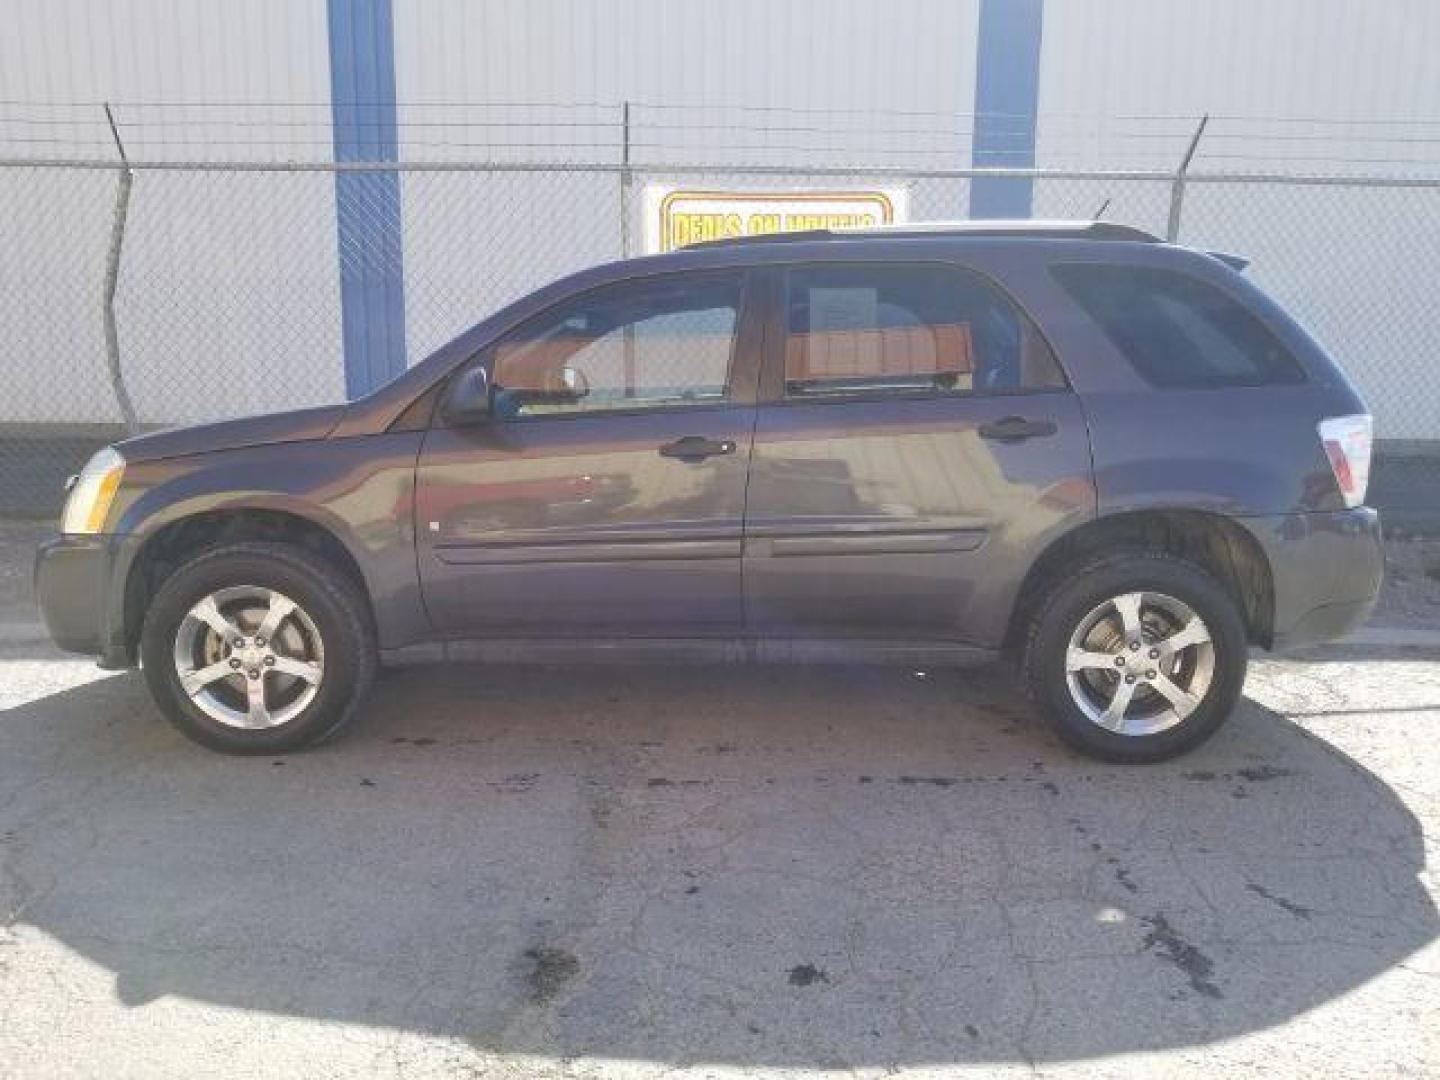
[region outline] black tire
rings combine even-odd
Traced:
[[[1092,757],[1115,762],[1140,763],[1161,761],[1185,753],[1210,738],[1232,712],[1242,690],[1248,662],[1247,633],[1236,603],[1227,590],[1200,566],[1163,553],[1133,552],[1110,553],[1072,568],[1051,583],[1050,590],[1031,620],[1022,655],[1022,679],[1049,725],[1064,742]],[[1133,592],[1162,593],[1185,603],[1205,622],[1213,646],[1214,666],[1210,683],[1193,712],[1168,729],[1147,734],[1124,734],[1106,729],[1088,715],[1072,696],[1066,673],[1066,658],[1071,636],[1094,609],[1110,598]]]
[[[373,679],[377,665],[377,649],[366,602],[354,582],[321,557],[296,546],[272,542],[242,542],[205,552],[184,564],[167,578],[149,605],[142,628],[140,650],[145,678],[156,703],[182,734],[212,749],[231,754],[279,754],[311,746],[334,734],[351,719]],[[324,641],[323,675],[312,700],[292,717],[273,727],[250,729],[233,727],[207,714],[182,688],[175,657],[177,635],[191,607],[218,590],[244,585],[276,590],[293,599],[308,616]]]

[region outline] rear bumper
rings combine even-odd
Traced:
[[[1272,649],[1279,651],[1321,643],[1343,637],[1364,622],[1374,607],[1382,581],[1384,560],[1379,514],[1367,506],[1351,510],[1239,519],[1263,547],[1271,568],[1273,591]]]
[[[125,667],[133,664],[124,643],[123,620],[114,618],[111,587],[116,548],[114,538],[106,536],[65,536],[61,535],[41,544],[37,551],[35,565],[35,593],[48,632],[57,646],[68,651],[98,656],[103,667]]]

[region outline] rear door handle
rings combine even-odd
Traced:
[[[718,441],[699,436],[686,436],[661,446],[659,452],[661,456],[691,462],[697,462],[713,456],[732,454],[737,447],[733,441]]]
[[[1053,421],[1032,420],[1019,416],[1009,416],[981,425],[977,429],[982,438],[1002,442],[1018,442],[1029,438],[1050,436],[1056,433],[1058,427]]]

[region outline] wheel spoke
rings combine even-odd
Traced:
[[[1211,641],[1208,629],[1202,620],[1197,616],[1192,616],[1190,620],[1178,631],[1155,644],[1168,655],[1173,655],[1184,649]]]
[[[171,658],[173,676],[195,707],[214,721],[232,728],[255,731],[283,726],[311,709],[325,679],[325,649],[318,626],[301,605],[269,585],[241,583],[215,588],[191,607],[176,629]]]
[[[271,718],[266,699],[264,678],[259,677],[247,679],[246,687],[247,693],[247,719],[249,727],[258,728],[269,727]]]
[[[1200,698],[1178,684],[1166,674],[1158,674],[1149,684],[1170,702],[1181,719],[1187,717],[1200,704]]]
[[[1067,650],[1066,659],[1066,670],[1071,672],[1086,669],[1100,669],[1113,670],[1116,665],[1116,654],[1091,651],[1072,646]]]
[[[228,662],[223,660],[205,667],[179,673],[182,688],[189,696],[194,697],[211,684],[236,673]]]
[[[1141,613],[1142,595],[1136,592],[1116,596],[1112,601],[1112,605],[1120,616],[1122,622],[1124,635],[1127,643],[1140,641],[1142,634]]]
[[[223,638],[227,640],[240,636],[239,628],[221,613],[212,596],[207,596],[191,608],[190,616],[204,622]]]
[[[321,666],[315,663],[277,654],[274,658],[274,663],[270,670],[279,673],[296,677],[307,683],[318,684],[321,677]]]
[[[1071,701],[1088,720],[1100,728],[1129,739],[1149,738],[1186,722],[1208,698],[1221,662],[1209,627],[1188,603],[1161,590],[1134,587],[1129,591],[1098,600],[1072,627],[1065,653],[1064,677]]]
[[[267,612],[256,632],[257,637],[267,640],[273,639],[283,620],[295,610],[296,605],[293,601],[281,594],[273,591],[269,593],[269,604]]]
[[[1099,719],[1100,725],[1114,732],[1123,732],[1125,721],[1125,714],[1135,691],[1135,684],[1121,681],[1116,686],[1114,695]]]

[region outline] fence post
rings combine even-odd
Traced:
[[[103,318],[109,379],[127,434],[135,434],[138,430],[138,420],[122,374],[115,307],[119,268],[128,214],[133,175],[110,105],[105,102],[104,110],[121,162],[106,265],[103,294]]]
[[[627,100],[622,103],[621,132],[620,213],[621,247],[621,255],[624,259],[630,255],[630,207],[633,179],[631,168],[631,135],[630,102]]]
[[[620,201],[621,258],[628,258],[630,254],[630,205],[632,192],[630,103],[627,99],[622,105]],[[622,331],[624,396],[629,399],[635,397],[637,378],[636,349],[633,325],[627,323]]]
[[[1185,187],[1185,177],[1202,135],[1208,123],[1209,115],[1205,114],[1200,120],[1172,181],[1172,188],[1166,236],[1167,241],[1173,243],[1178,240]]]

